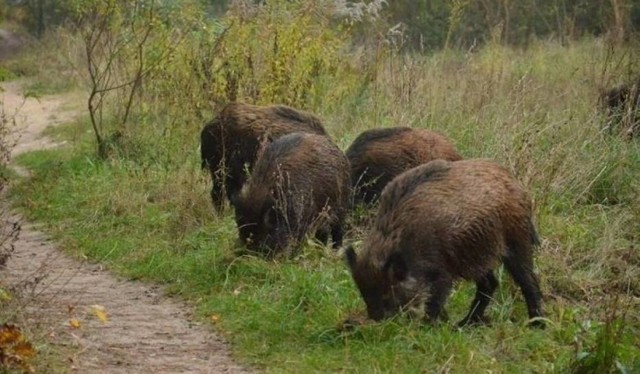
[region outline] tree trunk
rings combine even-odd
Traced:
[[[613,30],[611,30],[611,37],[614,44],[619,45],[623,44],[625,33],[625,28],[624,26],[625,22],[624,18],[625,18],[623,6],[623,0],[611,0],[614,16],[614,21]]]

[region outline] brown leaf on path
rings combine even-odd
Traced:
[[[36,351],[32,345],[25,338],[18,327],[14,325],[5,324],[0,326],[0,368],[13,369],[18,368],[25,372],[33,372],[33,368],[27,363],[28,359],[36,355]]]
[[[0,347],[11,344],[14,344],[24,339],[19,329],[15,326],[4,323],[0,328]]]
[[[106,323],[108,319],[107,314],[104,307],[96,304],[97,305],[92,305],[92,311],[94,314],[101,322]]]
[[[69,320],[69,322],[70,326],[75,329],[80,328],[81,324],[80,323],[77,319],[73,318]]]
[[[31,343],[24,341],[22,341],[14,345],[13,350],[14,354],[20,357],[24,360],[25,359],[27,359],[36,355],[36,352],[34,348]]]

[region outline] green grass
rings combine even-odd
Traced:
[[[276,262],[239,254],[236,230],[231,211],[220,217],[213,215],[208,195],[209,179],[199,168],[197,145],[199,124],[188,124],[168,136],[158,136],[159,129],[142,130],[129,143],[134,150],[108,160],[97,160],[88,125],[82,121],[49,133],[71,142],[71,148],[27,153],[16,161],[34,171],[31,179],[17,181],[12,193],[13,202],[33,220],[46,223],[49,232],[71,253],[99,262],[130,278],[165,284],[170,292],[190,300],[204,320],[219,316],[216,327],[225,335],[239,361],[273,372],[433,372],[441,369],[456,372],[565,372],[571,369],[609,370],[617,364],[631,372],[640,370],[640,316],[637,297],[640,292],[640,257],[637,252],[640,238],[640,143],[605,137],[598,132],[602,117],[596,109],[597,83],[593,65],[603,64],[604,48],[599,41],[586,41],[566,47],[551,43],[540,43],[523,52],[490,45],[473,54],[449,52],[423,57],[386,56],[378,67],[376,87],[365,88],[349,100],[322,102],[316,110],[322,115],[332,136],[344,149],[364,128],[408,124],[435,129],[449,136],[466,157],[489,157],[507,166],[531,192],[536,208],[537,223],[543,241],[536,258],[549,322],[546,331],[526,328],[526,311],[522,297],[505,272],[500,271],[501,286],[488,310],[492,326],[459,330],[449,326],[464,315],[475,289],[469,284],[460,284],[446,304],[452,321],[433,328],[403,316],[378,324],[369,324],[344,332],[339,326],[348,315],[363,313],[364,307],[342,258],[329,249],[310,242],[297,257]]]
[[[0,82],[8,81],[12,79],[15,79],[15,74],[0,65]]]
[[[553,337],[571,327],[574,321],[556,321],[546,332],[525,328],[526,314],[516,290],[503,287],[492,310],[495,327],[459,330],[444,326],[432,328],[401,317],[383,324],[360,327],[350,332],[341,332],[339,326],[349,313],[360,311],[363,307],[343,260],[326,249],[309,244],[299,257],[278,263],[247,256],[236,257],[234,244],[235,230],[231,218],[211,219],[184,231],[178,242],[168,234],[175,218],[162,207],[163,202],[149,203],[144,183],[138,184],[117,165],[105,165],[84,156],[73,156],[67,151],[44,151],[20,157],[20,162],[39,172],[33,181],[20,183],[13,192],[29,213],[30,219],[49,221],[51,230],[65,248],[109,265],[116,271],[135,279],[143,279],[168,284],[170,291],[192,300],[203,318],[213,315],[220,316],[219,326],[233,344],[243,361],[272,370],[313,371],[387,371],[391,369],[413,372],[438,368],[512,370],[524,363],[533,367],[550,370],[563,362],[568,364],[573,354],[572,339],[558,340]],[[473,289],[467,284],[452,295],[448,308],[453,317],[461,317],[470,301]],[[118,180],[127,195],[118,197],[112,180]],[[28,190],[49,186],[46,194],[34,194]],[[203,184],[201,205],[209,206]],[[167,176],[156,175],[158,185]]]
[[[48,82],[36,81],[26,86],[24,90],[24,95],[30,97],[38,97],[55,94],[72,90],[77,88],[77,84],[72,81],[68,80],[56,79],[52,79]]]

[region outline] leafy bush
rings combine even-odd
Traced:
[[[15,76],[12,72],[8,70],[1,66],[0,67],[0,82],[7,81],[13,79]]]

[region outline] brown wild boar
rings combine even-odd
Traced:
[[[211,192],[212,201],[215,208],[220,211],[224,203],[224,193],[229,199],[239,192],[246,179],[245,168],[251,170],[255,161],[262,140],[272,141],[283,135],[294,132],[305,132],[326,135],[326,132],[320,120],[312,114],[294,109],[283,105],[261,106],[239,103],[231,103],[224,107],[215,119],[207,124],[201,132],[201,152],[202,168],[208,168],[211,174],[213,185]]]
[[[394,127],[390,128],[367,130],[359,135],[345,153],[351,165],[352,180],[356,202],[372,203],[376,201],[385,186],[396,176],[409,169],[436,159],[443,159],[451,161],[461,160],[460,156],[453,145],[446,137],[431,131],[423,129],[414,129],[407,127]]]
[[[344,219],[350,208],[351,192],[349,165],[344,153],[326,136],[304,133],[293,133],[279,138],[268,145],[260,155],[249,179],[233,202],[240,239],[251,249],[269,253],[275,253],[294,248],[304,237],[307,232],[317,229],[315,237],[326,243],[330,231],[335,247],[340,246],[342,242]]]
[[[375,223],[358,254],[350,246],[346,251],[346,258],[354,280],[366,304],[369,317],[377,321],[393,314],[404,308],[416,312],[433,322],[443,315],[443,306],[455,281],[461,279],[476,281],[477,291],[467,316],[459,322],[459,326],[485,321],[484,312],[498,284],[493,272],[502,262],[521,290],[527,303],[529,318],[542,317],[541,294],[533,266],[533,246],[538,244],[538,237],[532,221],[532,206],[527,194],[507,170],[490,161],[474,159],[452,162],[437,160],[407,171],[396,178],[383,190]],[[532,325],[543,327],[542,320],[534,319]]]
[[[600,101],[606,112],[607,122],[605,129],[608,129],[609,134],[613,134],[614,128],[620,127],[620,129],[627,138],[632,138],[636,136],[640,133],[640,76],[635,82],[625,83],[600,93]]]

